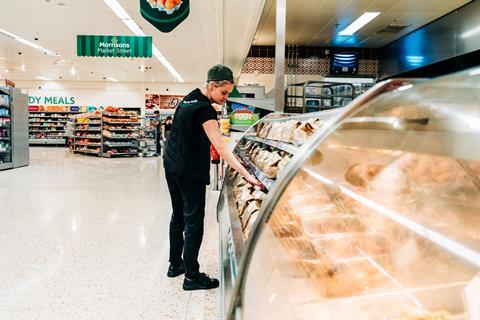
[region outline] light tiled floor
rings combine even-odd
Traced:
[[[218,319],[220,290],[184,292],[181,287],[183,278],[170,279],[166,277],[168,262],[168,225],[170,217],[170,204],[160,158],[106,159],[70,154],[65,149],[47,148],[31,148],[31,166],[0,172],[0,319],[30,320],[83,319],[190,319]],[[218,278],[218,227],[214,210],[216,194],[210,191],[207,202],[206,228],[200,261],[202,270]]]

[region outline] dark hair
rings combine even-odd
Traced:
[[[170,116],[167,116],[165,120],[166,121],[174,119]]]
[[[160,114],[159,110],[155,110],[154,113],[154,114],[158,115],[157,114],[159,115]]]

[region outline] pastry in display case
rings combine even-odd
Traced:
[[[290,164],[278,178],[277,186],[265,200],[257,216],[256,226],[249,233],[250,241],[244,251],[225,317],[229,319],[323,319],[390,320],[436,319],[479,320],[480,315],[480,148],[475,147],[480,139],[480,68],[424,82],[385,88],[397,80],[379,84],[350,105],[344,113],[315,131],[308,144],[292,157]],[[264,173],[266,163],[260,150],[253,161]],[[268,137],[268,123],[259,132]],[[245,145],[246,151],[254,147]]]
[[[249,129],[240,140],[235,148],[234,153],[250,172],[263,184],[262,188],[250,184],[235,171],[228,170],[221,192],[217,212],[220,225],[222,272],[222,298],[225,302],[230,298],[229,293],[235,280],[239,260],[250,234],[259,218],[263,203],[274,188],[278,179],[288,171],[288,166],[295,154],[301,150],[303,144],[318,130],[331,119],[341,114],[342,109],[296,116],[287,114],[273,113],[262,119]]]

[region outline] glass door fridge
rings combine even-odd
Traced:
[[[11,101],[9,93],[11,89],[4,87],[0,87],[0,170],[8,169],[13,168],[12,153],[12,135],[11,131],[12,127],[11,116]]]

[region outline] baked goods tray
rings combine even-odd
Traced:
[[[261,139],[254,136],[250,136],[246,135],[245,139],[259,143],[267,145],[280,150],[285,151],[293,155],[297,153],[299,149],[300,148],[296,146],[285,142],[268,139]]]

